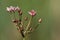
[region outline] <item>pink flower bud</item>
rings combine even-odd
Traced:
[[[35,16],[36,12],[34,10],[30,10],[32,11],[28,12],[31,16]]]

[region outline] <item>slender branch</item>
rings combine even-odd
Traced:
[[[31,21],[33,17],[31,17],[25,30],[24,33],[26,36],[26,33],[28,30],[30,26],[31,22]]]
[[[26,32],[29,28],[31,23],[32,17],[31,17],[26,28]]]
[[[12,18],[16,19],[15,13],[13,13],[13,14],[14,17]]]

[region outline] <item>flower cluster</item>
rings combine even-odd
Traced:
[[[9,6],[11,7],[6,7],[6,10],[9,12],[16,12],[17,11],[21,16],[22,12],[21,9],[17,6],[18,7]]]
[[[31,15],[31,17],[25,29],[24,24],[21,17],[23,16],[21,15],[22,13],[21,9],[19,7],[15,7],[11,6],[9,7],[8,7],[5,9],[9,12],[13,12],[14,14],[17,10],[19,18],[20,19],[16,19],[16,18],[11,21],[16,24],[18,30],[21,34],[23,38],[24,36],[25,38],[26,34],[30,34],[31,33],[38,27],[36,25],[35,28],[30,27],[32,19],[36,14],[36,11],[34,10],[28,11],[29,15]],[[40,22],[41,24],[42,19],[41,21],[41,17],[38,21],[39,23],[37,24],[38,26]],[[24,21],[28,20],[28,17],[23,18],[26,20]],[[14,15],[14,17],[15,17],[15,16]]]
[[[20,9],[21,8],[17,7],[9,6],[11,7],[7,7],[7,11],[10,12],[20,11]]]

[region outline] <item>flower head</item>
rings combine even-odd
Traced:
[[[19,15],[22,15],[22,13],[21,9],[17,6],[15,9],[17,12],[18,10]]]
[[[15,7],[11,6],[10,7],[11,11],[15,11]]]
[[[20,8],[18,6],[14,9],[17,11],[20,11]]]
[[[9,12],[15,12],[15,7],[11,6],[9,7],[8,7],[5,9]]]
[[[7,7],[6,10],[9,12],[11,12],[11,8]]]
[[[37,13],[33,10],[29,11],[31,12],[27,12],[32,16],[35,16],[36,14]]]

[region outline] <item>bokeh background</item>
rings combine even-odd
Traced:
[[[9,14],[6,10],[6,7],[9,6],[19,6],[22,10],[24,14],[23,13],[23,17],[28,16],[29,16],[28,11],[32,9],[36,10],[37,14],[34,19],[32,23],[34,23],[32,26],[34,25],[35,27],[35,23],[38,23],[36,22],[37,20],[35,19],[42,18],[42,23],[40,24],[38,29],[30,35],[29,39],[32,40],[60,40],[60,0],[0,0],[0,40],[22,40],[22,38],[18,31],[17,30],[15,26],[11,21]],[[27,23],[26,21],[25,25]],[[23,21],[24,21],[24,20],[23,19]]]

